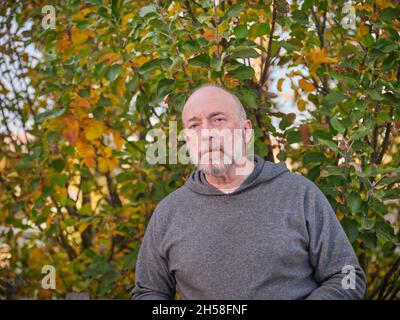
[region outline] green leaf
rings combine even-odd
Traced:
[[[142,17],[143,17],[150,13],[155,13],[156,11],[156,6],[153,4],[146,6],[141,8],[139,12],[139,16]]]
[[[347,169],[343,168],[334,166],[326,166],[324,170],[321,173],[321,177],[338,176],[345,178],[346,178],[346,174],[345,170]]]
[[[114,270],[110,270],[103,275],[100,286],[99,290],[99,294],[102,295],[103,295],[110,291],[114,284],[118,279],[118,273]]]
[[[98,107],[93,110],[93,114],[95,118],[101,121],[104,121],[105,117],[105,111],[104,107]]]
[[[279,128],[282,130],[284,130],[288,127],[292,125],[294,120],[295,120],[295,117],[293,117],[293,114],[287,114],[283,116],[282,119],[279,124]]]
[[[51,145],[59,140],[61,137],[59,133],[54,131],[49,131],[47,135],[47,142],[50,146]]]
[[[342,125],[342,124],[336,117],[332,117],[330,120],[330,123],[334,129],[338,132],[342,134],[342,132],[343,134],[346,128]]]
[[[358,234],[357,222],[355,220],[349,219],[345,219],[341,221],[342,226],[348,238],[351,243],[357,238]]]
[[[57,171],[59,172],[63,170],[65,166],[65,161],[62,159],[56,159],[51,162],[51,166]]]
[[[239,4],[235,4],[231,6],[230,6],[226,14],[226,17],[229,18],[235,17],[239,16],[242,10],[243,10],[243,6],[242,6]]]
[[[292,18],[296,21],[303,26],[307,26],[309,22],[309,18],[308,17],[303,11],[299,10],[296,10],[292,12]]]
[[[259,37],[269,33],[270,31],[270,25],[267,23],[263,22],[261,23],[257,23],[252,25],[250,31],[251,36]]]
[[[112,101],[108,98],[106,98],[102,96],[103,97],[100,97],[98,104],[99,107],[103,107],[110,106],[112,105]]]
[[[140,67],[139,70],[141,73],[145,73],[150,72],[156,69],[164,68],[168,68],[172,63],[171,59],[167,58],[163,59],[155,59],[147,62]]]
[[[203,67],[208,67],[210,64],[210,57],[207,55],[202,54],[188,60],[189,64],[194,65],[192,66]]]
[[[371,230],[374,226],[375,225],[375,221],[372,219],[364,216],[362,219],[362,225],[361,225],[363,229],[367,230]]]
[[[303,159],[303,161],[305,164],[314,163],[319,163],[327,161],[325,155],[321,152],[309,152],[311,153],[306,153],[306,154]]]
[[[40,123],[43,122],[43,121],[53,117],[58,117],[65,113],[65,108],[56,108],[51,110],[43,112],[39,114],[38,115],[36,120]]]
[[[249,79],[253,77],[255,73],[253,68],[246,66],[243,65],[239,67],[232,72],[231,73],[232,76],[240,80],[244,80]]]
[[[375,229],[378,236],[380,238],[384,240],[389,241],[395,244],[399,244],[399,240],[397,236],[394,233],[394,231],[392,227],[390,226],[388,222],[381,221],[377,221],[376,224]]]
[[[341,92],[331,92],[323,98],[322,104],[328,107],[329,108],[333,107],[340,103],[341,101],[345,99],[346,96]]]
[[[373,47],[371,46],[375,43],[375,39],[372,36],[372,35],[368,33],[369,34],[364,35],[360,40],[361,44],[368,48]]]
[[[255,50],[251,48],[247,48],[245,49],[235,50],[231,55],[233,59],[244,58],[256,58],[260,56],[260,54]]]
[[[399,17],[399,11],[394,8],[389,7],[384,10],[383,11],[380,16],[380,19],[387,23],[391,23],[394,19],[398,19]]]
[[[108,68],[105,75],[106,79],[111,82],[115,80],[118,77],[122,70],[122,66],[119,64],[114,64]]]
[[[99,256],[95,256],[93,260],[91,265],[86,268],[83,272],[83,276],[86,277],[90,278],[94,278],[99,275],[102,275],[112,270],[111,266],[107,261],[106,257],[102,255],[97,255]]]
[[[371,232],[362,232],[364,233],[360,233],[360,237],[363,241],[366,247],[373,250],[376,248],[377,241],[377,237],[375,233]]]
[[[351,192],[347,197],[348,204],[351,212],[353,215],[357,213],[360,208],[361,204],[361,198],[359,194],[355,192]]]
[[[243,88],[238,90],[238,94],[241,101],[244,105],[246,107],[247,107],[255,109],[258,107],[258,99],[257,95],[254,91],[254,90]]]
[[[171,97],[170,103],[173,108],[178,112],[182,112],[183,107],[185,102],[185,98],[186,98],[184,94],[172,94]]]
[[[339,149],[336,143],[332,141],[327,140],[319,138],[318,139],[318,143],[321,144],[322,144],[337,152],[339,152]]]
[[[299,131],[290,131],[287,135],[287,140],[288,144],[291,144],[296,143],[301,141],[301,136]]]
[[[201,23],[205,23],[203,22],[211,18],[213,16],[207,13],[204,12],[202,13],[201,14],[197,16],[197,20]]]
[[[379,93],[375,90],[373,89],[370,89],[366,90],[367,94],[374,100],[380,101],[384,100],[384,97]]]
[[[125,256],[125,257],[123,265],[123,270],[132,270],[135,268],[138,254],[139,248],[139,246],[137,246],[132,252]]]
[[[247,36],[248,32],[247,26],[245,25],[239,25],[235,27],[234,30],[235,37],[239,39],[241,38],[245,38]]]

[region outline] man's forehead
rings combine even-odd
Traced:
[[[187,118],[190,115],[206,111],[205,109],[207,108],[209,112],[214,112],[218,111],[223,112],[235,112],[235,108],[236,102],[232,95],[222,89],[214,87],[205,87],[207,88],[202,88],[192,94],[188,99],[184,107],[182,112],[182,116]]]

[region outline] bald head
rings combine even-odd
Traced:
[[[238,97],[228,90],[216,84],[205,84],[195,89],[189,96],[184,106],[182,113],[182,120],[185,127],[185,120],[190,120],[190,114],[197,111],[200,109],[209,109],[215,107],[215,111],[221,111],[221,109],[237,117],[241,124],[246,120],[247,116],[244,108]]]

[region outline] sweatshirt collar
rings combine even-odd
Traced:
[[[263,160],[260,156],[255,154],[253,155],[249,155],[246,157],[250,160],[254,160],[255,164],[253,171],[251,173],[242,183],[236,190],[231,193],[227,194],[207,182],[204,173],[200,168],[192,172],[191,173],[185,183],[185,186],[194,192],[205,195],[234,195],[253,187],[262,182],[265,182],[282,173],[288,170],[285,163],[283,162],[276,164],[272,162]]]

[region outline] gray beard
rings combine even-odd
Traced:
[[[197,167],[202,170],[206,175],[215,176],[220,176],[225,174],[229,169],[232,164],[219,164],[215,165],[211,164],[203,167],[201,166]]]

